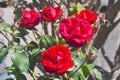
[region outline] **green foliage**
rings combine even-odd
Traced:
[[[1,63],[8,53],[8,47],[7,49],[4,45],[1,49],[0,47],[0,63]]]
[[[7,23],[3,23],[5,22],[1,23],[0,24],[0,30],[2,30],[6,32],[12,33],[11,26]]]
[[[8,80],[15,80],[12,78],[8,78],[10,79],[5,79]]]
[[[27,79],[24,74],[20,74],[16,75],[16,80],[27,80]]]
[[[76,69],[78,69],[78,67],[80,67],[80,69],[72,77],[74,80],[85,80],[86,77],[88,77],[91,74],[90,72],[93,71],[94,74],[95,74],[96,77],[98,77],[98,75],[100,76],[100,73],[98,73],[98,75],[94,71],[95,68],[94,67],[95,67],[95,65],[91,63],[91,64],[88,64],[87,62],[84,63],[85,60],[85,58],[87,59],[83,53],[81,49],[74,50],[72,51],[73,60],[74,60],[74,67],[68,71],[70,71],[70,74],[72,74]],[[97,49],[93,47],[91,48],[91,52],[96,55],[97,52]],[[97,78],[97,79],[100,79],[100,78]],[[89,59],[88,59],[89,60]],[[83,63],[84,63],[84,64]],[[81,66],[81,67],[80,66]],[[97,72],[97,71],[96,72]]]
[[[17,9],[15,13],[16,17],[15,18],[17,22],[21,17],[22,15],[22,9],[18,9],[18,11]]]
[[[6,69],[9,75],[10,74],[15,74],[15,68],[16,70],[15,66],[12,65],[11,67],[6,67]]]
[[[101,71],[100,73],[97,69],[93,69],[92,71],[95,76],[98,80],[102,80],[102,76]]]
[[[79,3],[76,4],[76,6],[75,4],[73,8],[69,8],[70,12],[70,16],[75,15],[76,12],[78,12],[78,13],[82,10],[84,9],[82,5]]]
[[[42,75],[44,76],[40,76],[37,80],[46,80],[47,79],[48,80],[47,77],[48,76]]]
[[[47,35],[43,35],[41,38],[40,42],[39,43],[41,49],[43,48],[47,48],[46,49],[52,46],[57,44],[56,40],[51,36]]]
[[[34,55],[34,56],[40,53],[39,45],[37,43],[33,41],[32,41],[26,46],[28,51],[30,55]]]
[[[24,74],[17,74],[16,76],[15,74],[16,80],[27,80],[27,79]],[[5,79],[8,80],[15,80],[12,78],[8,78],[10,79]]]
[[[36,80],[62,80],[60,78],[56,78],[52,76],[49,76],[49,77],[45,75],[41,76]]]
[[[28,31],[23,28],[18,28],[18,30],[14,31],[14,36],[17,37],[23,37],[29,33]]]
[[[11,58],[14,65],[15,65],[22,71],[27,72],[29,68],[29,59],[26,53],[25,52],[21,52],[19,53],[13,53]]]
[[[93,58],[97,57],[98,50],[94,47],[91,47],[90,52],[92,55],[89,55],[89,57]]]
[[[40,59],[40,55],[38,55],[42,52],[41,51],[38,44],[36,42],[32,41],[26,46],[27,48],[27,50],[29,54],[29,58],[30,66],[31,71],[32,69],[33,71],[36,64],[39,60]]]

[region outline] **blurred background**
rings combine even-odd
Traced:
[[[79,2],[86,8],[96,12],[100,14],[101,15],[105,15],[105,17],[109,22],[109,24],[102,24],[104,25],[100,26],[100,30],[97,36],[94,40],[93,46],[97,48],[98,50],[98,57],[94,60],[94,64],[95,62],[97,68],[102,72],[103,76],[103,80],[120,80],[120,0],[0,0],[0,22],[4,21],[5,22],[11,24],[13,24],[14,20],[14,15],[13,13],[17,11],[21,10],[21,8],[25,8],[25,7],[29,8],[33,8],[42,9],[44,3],[47,3],[47,6],[54,5],[61,6],[64,11],[67,14],[65,15],[69,15],[69,11],[68,8],[73,7],[73,5]],[[6,71],[1,69],[4,66],[6,66],[11,64],[9,57],[10,56],[7,56],[5,61],[0,64],[0,80],[4,80],[9,77]],[[6,43],[6,40],[2,36],[0,33],[0,41]],[[0,46],[2,46],[1,44]]]

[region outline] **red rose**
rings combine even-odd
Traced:
[[[79,13],[80,14],[76,13],[76,17],[82,19],[83,19],[91,23],[92,24],[96,21],[97,17],[97,13],[95,12],[93,12],[89,10],[83,10]]]
[[[50,73],[54,73],[58,75],[63,74],[70,68],[73,67],[73,62],[71,58],[71,53],[69,49],[68,48],[61,45],[56,45],[54,46],[53,46],[47,50],[43,52],[41,56],[41,60],[40,60],[42,63],[45,70]]]
[[[42,18],[47,21],[53,21],[53,22],[57,20],[58,18],[62,13],[62,9],[59,8],[61,7],[45,7],[47,8],[43,8],[42,13]]]
[[[23,10],[22,15],[22,17],[19,22],[21,24],[19,25],[28,29],[33,29],[37,24],[38,26],[41,16],[41,14],[35,10]]]
[[[84,44],[89,40],[90,40],[93,34],[93,29],[90,23],[87,21],[76,18],[65,18],[67,19],[63,19],[60,24],[59,31],[59,32],[61,35],[66,41],[69,45],[74,47],[78,48],[82,46]]]

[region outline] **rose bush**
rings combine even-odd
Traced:
[[[90,77],[93,76],[94,80],[96,77],[98,80],[102,80],[102,77],[100,72],[96,69],[94,64],[88,61],[95,59],[97,51],[92,45],[92,43],[94,39],[94,35],[100,29],[96,28],[95,28],[97,21],[96,22],[97,16],[98,18],[97,13],[87,10],[83,8],[80,8],[80,4],[75,5],[72,10],[74,10],[69,12],[70,13],[74,12],[76,13],[71,16],[66,16],[63,11],[60,7],[49,6],[45,6],[43,2],[43,7],[41,3],[40,7],[38,7],[39,3],[38,5],[34,5],[35,7],[28,9],[28,4],[26,10],[22,5],[22,9],[20,8],[21,12],[15,11],[15,16],[16,16],[14,24],[10,25],[4,22],[0,23],[0,33],[5,37],[8,42],[7,44],[0,42],[4,45],[3,46],[0,50],[0,62],[2,62],[5,58],[8,53],[11,52],[11,54],[9,54],[11,58],[12,64],[9,66],[2,68],[7,71],[9,75],[13,75],[14,76],[10,79],[7,80],[27,80],[25,73],[27,73],[31,75],[33,79],[34,80],[85,80]],[[39,73],[35,75],[35,71],[37,67],[41,71],[36,73]],[[37,3],[36,0],[33,0],[33,3]],[[39,27],[35,25],[39,24],[40,24]],[[52,1],[50,0],[46,0],[50,2]]]
[[[49,49],[43,52],[41,56],[41,60],[40,60],[42,63],[45,70],[50,73],[60,74],[64,74],[68,69],[73,67],[73,63],[70,50],[68,48],[61,45],[56,45],[49,48]]]
[[[60,23],[59,32],[66,41],[70,46],[78,48],[85,44],[85,43],[91,39],[94,32],[94,31],[90,23],[84,20],[76,18],[65,18],[67,19],[63,19]]]
[[[20,26],[28,29],[32,29],[37,25],[39,24],[41,17],[41,15],[38,11],[34,10],[23,10],[22,15],[22,16],[19,22]]]

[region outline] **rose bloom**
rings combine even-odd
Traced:
[[[48,49],[42,53],[40,63],[41,61],[44,68],[47,72],[52,73],[59,75],[64,74],[68,69],[73,67],[73,62],[71,57],[71,53],[69,49],[67,47],[60,45],[57,45],[53,46]]]
[[[35,26],[38,25],[41,17],[41,14],[35,10],[23,10],[22,15],[22,16],[19,22],[20,26],[21,26],[28,29],[34,29]]]
[[[47,7],[42,9],[42,16],[43,20],[47,21],[51,21],[55,22],[59,17],[62,13],[63,12],[61,8],[60,10],[60,7],[54,7],[50,6],[52,7]]]
[[[91,23],[91,24],[95,23],[95,22],[97,18],[97,13],[96,12],[92,12],[92,11],[85,9],[87,10],[83,10],[79,13],[77,13],[74,15],[78,18],[83,19]]]
[[[60,23],[59,32],[61,35],[66,41],[70,46],[78,48],[80,47],[84,44],[89,40],[91,39],[94,31],[90,23],[87,21],[76,18],[65,18],[67,19],[63,19]]]

